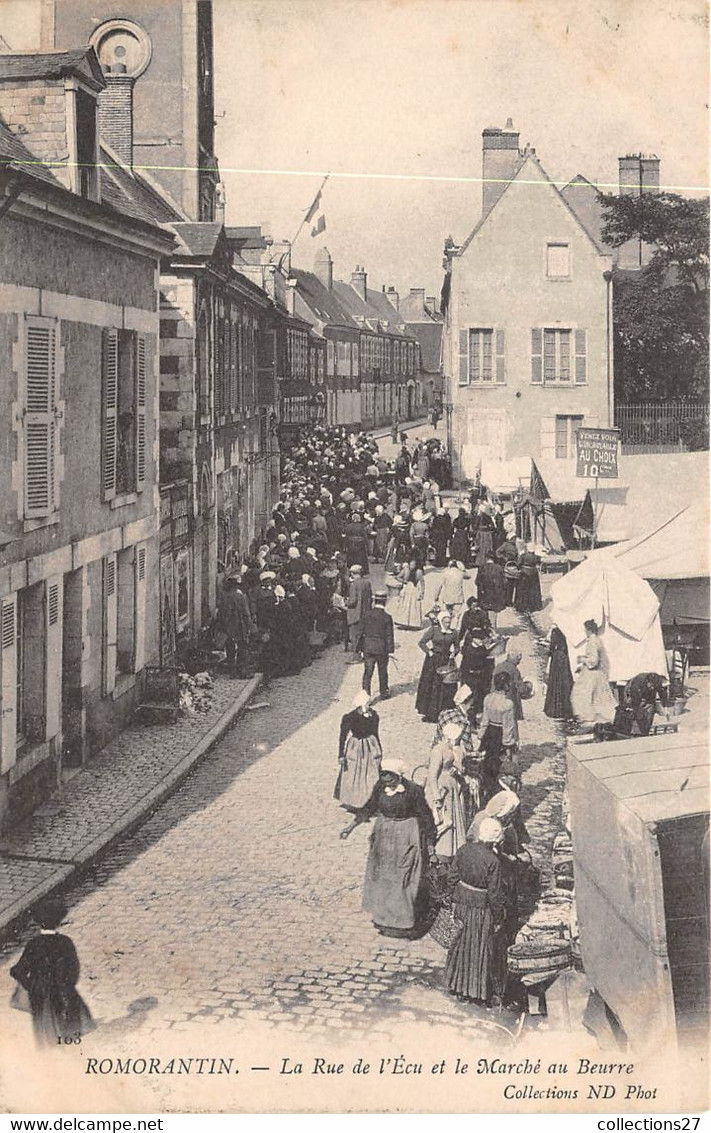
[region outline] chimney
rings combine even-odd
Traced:
[[[397,310],[399,310],[400,299],[399,294],[394,286],[388,286],[386,293],[386,297],[392,306]],[[383,288],[385,292],[385,285]]]
[[[328,291],[332,291],[333,281],[333,261],[327,248],[323,247],[317,254],[314,267],[314,273],[322,284]]]
[[[619,157],[619,195],[624,196],[633,196],[640,197],[644,194],[655,194],[659,192],[660,184],[660,159],[655,155],[629,154]],[[620,268],[631,270],[638,269],[648,263],[653,253],[653,247],[642,242],[639,237],[633,237],[617,250],[617,263]]]
[[[363,267],[357,266],[351,277],[351,285],[357,292],[363,301],[367,303],[367,274]]]
[[[426,306],[431,313],[436,314],[438,313],[437,304],[437,300],[436,296],[426,296]]]
[[[118,62],[114,62],[103,69],[106,87],[98,97],[99,127],[101,139],[108,144],[125,164],[132,167],[133,157],[133,89],[135,77],[127,74],[125,64]]]
[[[482,217],[486,216],[520,168],[525,156],[519,151],[519,133],[513,127],[512,119],[508,118],[504,129],[492,127],[484,129],[482,133]]]
[[[226,199],[225,187],[223,182],[219,182],[216,186],[215,193],[215,222],[225,225]]]
[[[296,304],[297,282],[296,278],[288,278],[286,281],[286,292],[285,296],[286,308],[289,315],[294,316],[296,312]]]
[[[425,288],[411,288],[408,298],[408,307],[409,317],[416,320],[425,317]]]

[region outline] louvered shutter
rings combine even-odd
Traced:
[[[112,500],[116,494],[117,468],[118,380],[118,331],[113,328],[106,328],[103,333],[102,368],[102,486],[104,500]]]
[[[0,605],[0,773],[5,773],[13,766],[16,760],[17,723],[16,717],[17,707],[17,615],[16,594],[2,598]]]
[[[63,593],[63,578],[57,577],[46,582],[45,599],[45,672],[46,676],[45,693],[45,738],[49,740],[60,732],[61,708],[62,637]]]
[[[495,344],[496,348],[495,365],[495,379],[498,384],[502,384],[506,382],[505,359],[505,332],[502,328],[495,331]]]
[[[532,328],[531,335],[531,345],[532,383],[542,383],[542,351],[543,347],[542,340],[542,332],[540,328]]]
[[[147,459],[146,384],[146,338],[139,334],[136,339],[136,382],[135,386],[136,406],[136,485],[137,491],[141,491],[145,487],[147,467]]]
[[[51,516],[55,510],[56,420],[56,326],[45,322],[27,321],[26,328],[25,412],[25,474],[24,513],[27,518]]]
[[[575,329],[575,382],[581,384],[585,383],[587,379],[586,364],[586,329]]]
[[[469,385],[469,332],[467,327],[459,330],[459,385]]]
[[[117,657],[117,617],[118,613],[117,592],[117,568],[116,555],[112,554],[103,559],[103,627],[102,672],[103,694],[107,695],[114,691],[115,684]]]
[[[133,667],[135,672],[139,672],[145,665],[145,633],[147,576],[146,563],[147,552],[145,544],[138,544],[135,549],[134,569],[135,573],[134,584],[135,615],[134,620],[134,654]]]

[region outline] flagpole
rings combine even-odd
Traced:
[[[292,250],[306,222],[306,219],[313,206],[309,206],[304,215],[301,221],[294,237],[291,242]],[[324,177],[323,181],[314,200],[318,199],[324,188],[326,183],[329,178],[330,174],[327,173]]]

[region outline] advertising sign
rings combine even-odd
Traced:
[[[618,455],[619,443],[618,430],[611,428],[593,428],[581,427],[576,430],[577,446],[576,476],[587,478],[618,478]]]

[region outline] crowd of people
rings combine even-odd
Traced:
[[[334,797],[353,817],[343,836],[370,818],[375,822],[367,864],[363,903],[381,934],[408,937],[422,936],[441,907],[455,908],[463,931],[449,951],[445,977],[452,994],[487,1004],[509,998],[505,952],[517,929],[516,863],[525,857],[526,832],[518,806],[521,778],[517,755],[522,703],[532,691],[517,667],[522,657],[496,633],[497,616],[508,606],[527,613],[542,607],[535,551],[517,539],[512,515],[477,486],[452,517],[440,494],[452,471],[440,440],[399,445],[393,461],[384,460],[373,437],[339,428],[314,427],[298,437],[283,460],[281,497],[261,542],[241,568],[223,587],[214,629],[223,638],[228,662],[239,675],[252,663],[271,677],[292,674],[311,662],[315,650],[340,643],[349,663],[363,663],[362,686],[341,723]],[[432,728],[428,761],[413,774],[382,752],[379,717],[370,688],[377,669],[380,702],[390,696],[388,664],[395,647],[395,630],[420,631],[423,662],[414,708]],[[433,606],[425,608],[425,571],[437,570]],[[387,585],[371,585],[371,563],[381,563]],[[465,581],[476,574],[477,597],[465,597]]]

